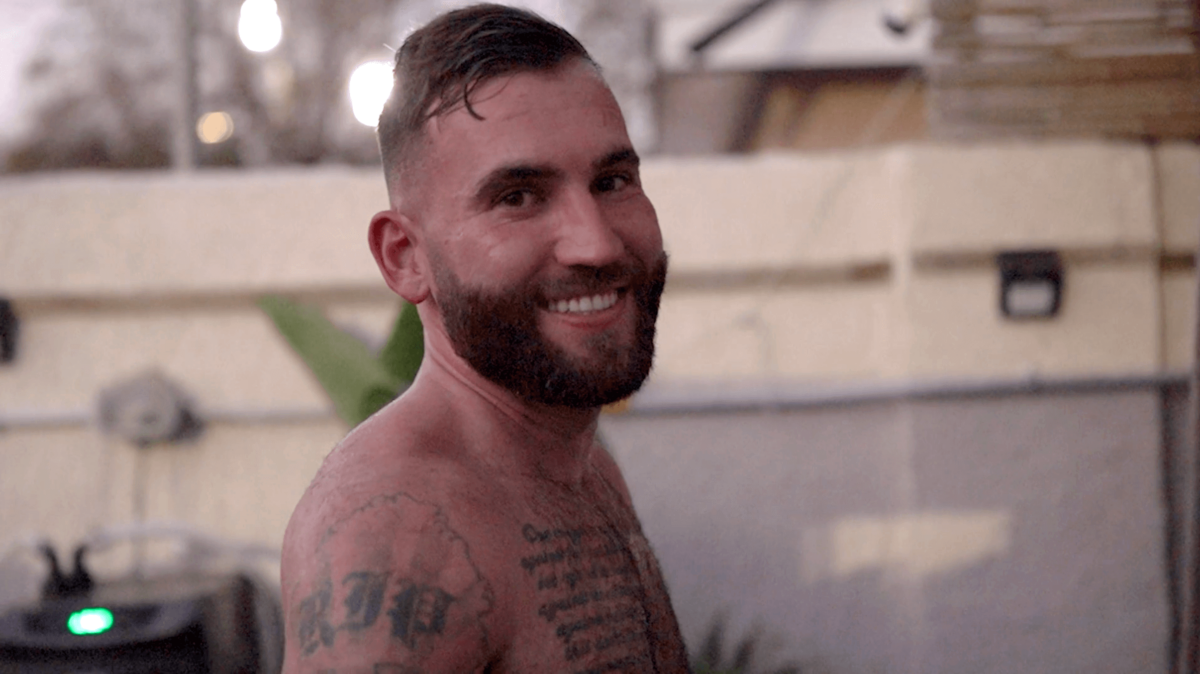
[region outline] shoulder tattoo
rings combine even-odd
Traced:
[[[295,624],[287,636],[298,641],[300,654],[310,656],[344,639],[360,643],[387,640],[400,646],[418,659],[435,649],[440,635],[475,635],[485,652],[489,641],[484,619],[495,603],[492,588],[473,560],[468,542],[452,528],[442,508],[400,492],[376,497],[332,525],[323,536],[315,553],[324,570],[310,587],[310,594],[299,601]],[[374,671],[408,674],[420,671],[407,664],[379,663]]]

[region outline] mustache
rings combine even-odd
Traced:
[[[579,296],[597,294],[617,288],[631,285],[638,279],[647,275],[646,266],[637,261],[626,262],[622,261],[599,267],[572,267],[566,275],[557,278],[544,280],[535,284],[535,290],[541,301],[547,301],[551,297]]]

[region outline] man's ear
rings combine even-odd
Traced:
[[[394,209],[378,212],[371,220],[368,237],[370,249],[388,286],[407,301],[413,304],[421,303],[430,294],[430,286],[426,276],[427,268],[421,251],[417,250],[413,236],[414,224],[411,219]]]

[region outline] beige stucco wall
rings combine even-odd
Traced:
[[[138,471],[143,469],[147,486],[144,518],[155,521],[181,521],[234,540],[262,542],[277,547],[282,540],[283,525],[325,453],[345,431],[332,419],[270,424],[213,424],[201,442],[164,449],[143,451],[85,428],[64,427],[6,431],[0,445],[0,526],[6,542],[13,537],[40,534],[66,546],[101,527],[135,520],[134,482]]]
[[[903,146],[875,152],[694,162],[681,167],[659,164],[647,171],[646,188],[656,200],[677,275],[663,310],[659,378],[779,377],[821,380],[914,377],[952,378],[1145,374],[1186,368],[1191,350],[1191,271],[1164,266],[1163,255],[1191,255],[1200,221],[1200,150],[1193,144],[1173,144],[1151,149],[1140,145],[1078,142],[1047,145],[1005,144]],[[1063,314],[1053,321],[1008,322],[998,312],[999,279],[993,256],[1000,251],[1052,247],[1064,255],[1066,274]],[[710,290],[701,279],[711,275],[755,280],[731,289]],[[886,278],[854,273],[883,264]]]
[[[805,287],[754,288],[703,292],[676,292],[665,301],[661,312],[655,380],[703,380],[777,378],[800,378],[820,381],[872,379],[888,375],[896,357],[889,339],[897,321],[894,295],[884,281],[851,283],[828,283]]]
[[[249,293],[278,289],[322,288],[370,284],[377,280],[365,242],[365,226],[372,214],[387,205],[382,179],[366,171],[326,169],[318,171],[285,171],[261,174],[219,171],[192,174],[142,173],[67,174],[51,178],[8,178],[0,186],[0,261],[0,287],[13,298],[82,297],[208,292]]]
[[[911,205],[911,249],[914,254],[992,252],[1002,248],[1118,248],[1156,246],[1158,239],[1151,151],[1140,145],[1078,142],[1050,146],[1021,144],[913,147],[908,153],[907,192]]]
[[[0,371],[4,383],[0,388],[0,410],[87,409],[93,404],[95,394],[104,387],[147,368],[157,367],[181,382],[204,404],[225,406],[320,405],[322,394],[279,340],[268,320],[249,302],[224,306],[150,311],[133,309],[29,312],[21,327],[20,361]]]
[[[958,378],[977,376],[1003,379],[1008,377],[1153,374],[1163,365],[1160,342],[1161,336],[1160,287],[1156,265],[1148,260],[1128,263],[1066,265],[1063,305],[1059,317],[1048,321],[1013,321],[1002,318],[998,308],[997,273],[986,267],[957,270],[933,270],[915,275],[905,298],[912,339],[907,373],[917,377]]]
[[[1174,253],[1193,253],[1197,248],[1200,218],[1200,147],[1194,144],[1167,144],[1155,150],[1157,184],[1161,200],[1161,213],[1163,224],[1163,245],[1165,250]]]
[[[1146,374],[1183,369],[1190,362],[1195,287],[1189,261],[1200,219],[1200,153],[1194,145],[1146,146],[1082,142],[1042,145],[901,146],[865,152],[694,160],[648,159],[643,178],[660,216],[674,271],[662,307],[658,364],[650,386],[734,380],[828,382]],[[264,292],[288,292],[322,303],[339,322],[383,335],[398,305],[380,281],[365,246],[370,215],[386,205],[382,181],[373,171],[323,169],[274,173],[79,174],[0,181],[0,294],[13,300],[22,322],[19,356],[0,373],[0,463],[0,543],[27,532],[43,532],[66,543],[99,526],[131,519],[136,451],[95,431],[89,419],[98,390],[152,367],[182,384],[211,422],[195,444],[150,450],[140,461],[147,473],[144,517],[187,521],[219,535],[279,545],[289,511],[324,455],[343,432],[314,383],[253,303]],[[1060,248],[1066,259],[1066,293],[1062,315],[1052,321],[1015,323],[999,318],[994,254],[1003,248]]]
[[[1200,154],[1194,145],[1169,145],[1153,150],[1138,145],[1074,143],[1048,146],[913,146],[861,153],[647,162],[645,184],[657,207],[675,272],[665,305],[659,376],[857,378],[927,374],[1020,374],[1035,360],[1048,373],[1099,369],[1145,371],[1177,366],[1177,315],[1165,316],[1157,305],[1183,306],[1181,271],[1160,272],[1159,253],[1189,255],[1200,215]],[[81,392],[141,363],[167,364],[196,381],[207,398],[243,404],[265,396],[312,403],[314,390],[289,368],[251,302],[263,292],[308,293],[332,306],[349,303],[374,315],[361,320],[378,331],[392,305],[364,245],[365,222],[386,203],[382,184],[373,171],[333,170],[256,175],[214,172],[188,177],[169,175],[78,175],[58,180],[15,179],[0,186],[0,287],[26,317],[28,359],[4,371],[0,402],[80,404]],[[1057,247],[1069,260],[1064,320],[1041,325],[1004,323],[996,316],[993,254],[1005,248]],[[1053,334],[1055,344],[1075,343],[1090,326],[1105,326],[1120,333],[1092,345],[1088,358],[1073,359],[1069,348],[992,360],[944,351],[958,342],[989,350],[992,342],[1039,345],[1038,333]],[[72,332],[85,324],[93,334],[88,342],[69,347]],[[1138,317],[1107,326],[1104,313]],[[340,313],[355,323],[353,308]]]
[[[675,271],[691,272],[741,271],[768,268],[825,267],[886,260],[892,251],[891,233],[901,218],[899,210],[905,180],[895,154],[886,152],[807,154],[769,154],[754,158],[713,158],[648,162],[643,171],[644,187],[655,204]]]

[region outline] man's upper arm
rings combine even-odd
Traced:
[[[495,605],[492,587],[473,560],[469,543],[460,535],[439,506],[397,491],[338,509],[320,521],[293,523],[294,531],[289,531],[284,560],[285,672],[376,672],[417,673],[482,671],[496,647],[490,642],[486,622]]]

